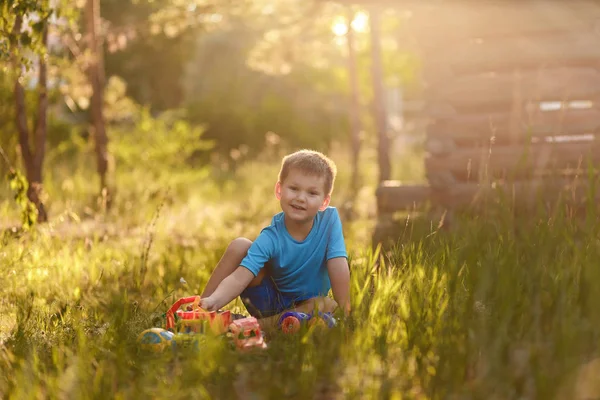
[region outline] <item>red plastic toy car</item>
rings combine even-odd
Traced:
[[[249,350],[253,348],[258,348],[263,349],[267,347],[259,325],[257,319],[253,317],[246,317],[248,318],[239,319],[232,322],[229,326],[229,330],[232,334],[235,345],[240,350]]]

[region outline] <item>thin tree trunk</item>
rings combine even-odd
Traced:
[[[349,6],[348,13],[348,29],[347,36],[348,58],[348,67],[351,90],[349,114],[350,114],[352,154],[351,160],[352,164],[351,175],[351,185],[354,190],[360,187],[359,166],[360,144],[360,136],[362,128],[360,118],[359,90],[357,69],[356,60],[357,58],[355,46],[355,34],[351,24],[354,19],[355,13],[353,9]]]
[[[386,114],[384,99],[383,70],[381,54],[380,31],[380,15],[377,7],[373,6],[370,11],[371,48],[372,70],[372,76],[374,99],[373,105],[376,126],[378,137],[379,181],[389,180],[391,173],[391,166],[389,156],[389,140],[387,131]]]
[[[37,120],[35,125],[34,140],[35,145],[33,159],[33,167],[32,174],[29,178],[30,185],[28,195],[31,201],[35,203],[38,210],[38,222],[47,222],[47,214],[44,206],[40,198],[43,186],[42,172],[43,170],[43,163],[45,156],[45,151],[47,131],[47,111],[48,107],[47,84],[47,65],[46,56],[42,55],[39,59],[38,92],[38,101]],[[48,25],[46,20],[42,34],[42,46],[47,50],[48,34]]]
[[[29,178],[33,169],[33,159],[30,148],[29,139],[29,130],[27,122],[25,99],[25,94],[24,89],[20,82],[21,75],[21,66],[16,51],[13,51],[12,61],[16,77],[15,75],[14,93],[16,117],[16,125],[19,135],[19,142],[24,165],[26,170],[26,174]],[[21,33],[22,18],[19,14],[16,18],[13,28],[13,35],[17,36]]]
[[[93,136],[95,140],[95,148],[97,160],[97,170],[100,180],[100,195],[107,200],[107,206],[110,199],[107,181],[108,159],[108,138],[106,132],[103,110],[104,100],[104,79],[103,56],[102,45],[100,31],[100,0],[88,0],[86,7],[86,24],[88,32],[89,47],[92,53],[92,60],[88,70],[89,78],[93,91],[91,102],[91,115]]]
[[[25,99],[25,92],[23,87],[20,82],[21,74],[21,65],[16,56],[14,54],[13,61],[16,74],[14,89],[16,117],[16,123],[19,134],[19,142],[29,186],[27,193],[28,199],[36,206],[38,213],[37,222],[47,222],[47,216],[45,207],[41,199],[42,186],[42,174],[45,146],[47,126],[46,119],[48,102],[47,95],[47,66],[44,58],[40,56],[39,67],[39,76],[38,89],[39,97],[37,121],[35,127],[35,146],[32,152],[29,139],[30,133],[27,122]],[[13,29],[13,33],[17,34],[21,32],[22,16],[17,16]],[[42,36],[42,46],[47,49],[47,21]]]

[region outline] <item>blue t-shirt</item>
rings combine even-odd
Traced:
[[[328,207],[323,211],[319,211],[315,217],[311,231],[303,241],[298,241],[291,237],[287,230],[285,225],[283,212],[276,214],[273,218],[270,225],[264,228],[249,249],[246,257],[242,260],[241,265],[247,268],[256,276],[267,262],[270,267],[270,274],[279,291],[298,300],[327,295],[331,286],[326,264],[329,259],[347,256],[340,218],[336,207]]]

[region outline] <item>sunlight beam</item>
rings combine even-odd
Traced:
[[[369,19],[367,13],[360,11],[362,12],[357,12],[354,18],[351,23],[353,30],[357,32],[366,32],[368,29],[368,21]],[[337,36],[343,36],[347,34],[348,30],[348,25],[343,17],[337,17],[334,21],[331,27],[332,32]]]

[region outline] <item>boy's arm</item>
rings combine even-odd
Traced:
[[[338,257],[327,260],[327,267],[330,279],[333,295],[338,305],[343,311],[346,316],[349,313],[351,308],[350,299],[350,275],[348,263],[346,257]]]
[[[247,268],[239,266],[236,270],[222,281],[211,295],[201,300],[200,306],[207,311],[216,311],[230,302],[238,296],[248,285],[254,277],[254,274]]]

